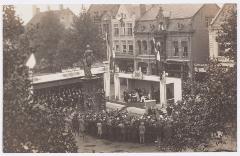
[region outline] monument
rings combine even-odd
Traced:
[[[92,77],[91,68],[92,63],[93,59],[93,50],[90,49],[90,45],[88,44],[86,47],[86,49],[84,53],[84,61],[83,59],[84,66],[84,70],[85,76],[86,78],[90,78]]]

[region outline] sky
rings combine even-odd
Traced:
[[[33,15],[32,10],[32,5],[28,4],[30,5],[24,4],[20,4],[22,5],[15,5],[16,14],[20,16],[19,17],[24,21],[24,25],[25,24],[31,19]],[[67,4],[63,5],[64,8],[68,8],[73,11],[74,14],[78,15],[80,13],[82,6],[82,4]],[[50,6],[50,9],[53,10],[59,10],[59,5],[35,5],[40,8],[40,12],[45,11],[49,8],[47,7]],[[87,10],[88,9],[90,5],[88,4],[84,4],[84,6]],[[221,7],[223,5],[220,3],[217,4]]]
[[[28,4],[30,5],[21,4],[23,5],[15,5],[16,14],[24,21],[24,25],[25,24],[31,19],[33,15],[32,10],[32,5]],[[72,10],[74,14],[78,15],[79,14],[82,7],[82,4],[77,4],[73,5],[69,4],[63,5],[64,8],[68,8]],[[35,5],[40,8],[40,12],[45,11],[47,11],[48,5]],[[51,10],[59,10],[59,5],[49,5]],[[88,4],[84,4],[84,7],[87,8],[90,6]]]

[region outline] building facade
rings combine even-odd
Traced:
[[[149,99],[155,99],[158,104],[161,97],[166,96],[167,100],[171,100],[174,102],[181,99],[181,78],[186,77],[193,77],[194,66],[198,64],[206,64],[209,56],[208,30],[208,26],[220,8],[215,4],[194,4],[190,5],[182,4],[177,4],[173,5],[167,4],[161,4],[147,5],[141,4],[139,5],[91,5],[88,12],[95,17],[100,17],[97,21],[101,30],[104,32],[104,24],[107,25],[107,31],[110,41],[110,47],[114,60],[115,71],[113,77],[113,88],[109,96],[113,96],[117,100],[124,101],[124,92],[131,92],[137,90],[145,93]],[[165,68],[168,75],[165,80],[165,87],[161,81],[159,70]],[[160,57],[159,56],[160,63],[157,64],[157,57],[155,48],[159,51]]]
[[[190,76],[192,77],[193,70],[193,66],[199,64],[206,64],[209,56],[208,51],[208,26],[218,11],[219,7],[215,4],[197,4],[187,5],[183,4],[175,5],[170,5],[166,4],[164,5],[155,5],[146,12],[141,18],[137,20],[137,25],[135,33],[136,47],[136,60],[137,68],[141,67],[142,71],[146,74],[154,75],[157,74],[156,69],[155,46],[153,41],[155,40],[155,43],[160,46],[160,55],[161,61],[165,61],[165,68],[169,76],[174,77],[179,77],[181,78]]]
[[[218,36],[218,32],[221,28],[221,25],[230,15],[233,11],[236,11],[237,7],[237,5],[235,4],[224,4],[223,6],[216,15],[214,19],[212,21],[209,27],[209,52],[210,58],[216,58],[224,64],[222,65],[232,65],[232,61],[225,57],[224,56],[224,50],[221,50],[217,41],[216,40],[217,34]]]
[[[32,9],[33,15],[32,19],[26,24],[26,28],[30,27],[31,25],[35,25],[39,23],[42,17],[46,15],[46,14],[50,12],[54,14],[59,20],[63,25],[66,29],[70,28],[73,22],[73,19],[75,15],[69,8],[64,8],[64,6],[63,5],[59,5],[59,9],[57,10],[51,10],[50,6],[48,6],[48,10],[43,12],[41,12],[40,8],[39,8],[35,5],[33,5]]]

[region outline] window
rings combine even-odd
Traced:
[[[174,52],[174,56],[179,56],[179,50],[178,45],[178,41],[173,41]]]
[[[182,41],[181,44],[183,52],[183,57],[188,57],[188,50],[187,41]]]
[[[100,34],[102,33],[102,29],[101,24],[98,24],[98,30]]]
[[[155,49],[153,41],[151,39],[150,43],[151,47],[151,54],[155,54]]]
[[[141,41],[139,39],[137,42],[138,46],[139,54],[141,54]]]
[[[122,41],[122,50],[125,54],[127,52],[127,48],[126,41]]]
[[[182,23],[178,23],[178,28],[179,30],[183,29],[184,25]]]
[[[114,24],[114,36],[119,36],[119,31],[118,24]]]
[[[120,31],[120,35],[123,36],[125,35],[125,23],[123,22],[122,21]]]
[[[128,51],[129,53],[133,53],[133,41],[128,41]]]
[[[120,52],[120,48],[119,41],[114,41],[116,52]]]
[[[127,23],[127,35],[132,36],[132,23]]]
[[[103,32],[105,33],[109,31],[109,24],[103,24]]]
[[[141,43],[143,43],[143,50],[146,51],[147,51],[147,42],[145,40]]]
[[[168,83],[170,84],[166,84],[166,88],[167,92],[166,94],[168,101],[170,99],[174,99],[174,83]]]
[[[207,27],[210,25],[210,24],[212,20],[212,17],[205,17],[206,28]]]

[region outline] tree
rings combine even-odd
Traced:
[[[30,84],[28,72],[28,69],[25,64],[26,61],[32,51],[32,46],[30,41],[29,35],[25,34],[22,24],[21,19],[15,15],[15,11],[13,6],[4,6],[3,9],[4,12],[3,17],[3,53],[4,59],[3,66],[4,64],[3,88],[4,92],[3,113],[3,151],[6,152],[77,152],[76,144],[72,135],[70,132],[65,132],[64,124],[64,113],[58,108],[45,107],[41,104],[34,102],[32,95],[30,93]]]
[[[236,134],[237,112],[237,88],[236,51],[237,47],[236,36],[236,16],[236,12],[229,10],[230,14],[229,18],[226,18],[222,25],[218,35],[217,40],[223,49],[225,52],[226,50],[225,56],[234,61],[232,66],[225,66],[217,59],[211,59],[207,67],[206,76],[204,82],[196,82],[190,83],[190,81],[185,82],[184,88],[184,92],[183,101],[173,105],[174,110],[173,113],[173,121],[174,119],[173,128],[175,131],[173,138],[173,147],[178,151],[188,147],[193,148],[198,148],[200,144],[205,143],[207,144],[211,137],[211,133],[219,131],[227,132],[226,127],[227,124],[232,123],[232,129],[234,129]],[[191,94],[191,88],[194,87],[194,93]]]
[[[222,25],[221,23],[221,28],[218,33],[216,40],[219,44],[221,50],[225,51],[224,55],[235,62],[237,61],[237,13],[236,6],[233,5],[233,6],[228,9],[224,20]]]
[[[89,14],[79,14],[81,15],[75,17],[71,28],[68,32],[65,41],[66,48],[69,49],[68,54],[72,63],[76,63],[81,62],[83,57],[85,49],[86,51],[86,46],[88,43],[93,51],[95,60],[96,61],[103,61],[106,57],[106,47],[105,42],[102,37],[96,24],[94,24]],[[64,51],[61,51],[59,55],[61,57],[58,59],[62,60],[64,56],[65,56]]]
[[[27,27],[27,30],[30,36],[34,50],[35,50],[35,55],[37,59],[38,67],[39,68],[45,68],[47,72],[54,72],[59,67],[55,64],[54,59],[55,61],[56,57],[58,51],[58,47],[61,42],[61,41],[65,35],[65,31],[66,31],[63,25],[64,24],[61,24],[60,20],[54,13],[50,11],[43,14],[44,15],[39,17],[41,17],[39,23]],[[41,63],[41,61],[44,61],[45,63]],[[46,64],[45,67],[43,67],[44,64]],[[38,66],[41,64],[42,66]],[[67,53],[67,51],[64,52]]]
[[[24,142],[26,137],[25,133],[23,133],[23,123],[25,119],[26,121],[27,116],[22,108],[26,107],[29,101],[28,90],[29,85],[27,68],[24,66],[24,62],[28,55],[28,50],[24,51],[20,51],[18,48],[19,39],[24,30],[20,18],[15,15],[15,11],[13,6],[4,6],[3,9],[4,12],[3,17],[3,58],[4,56],[3,63],[4,69],[3,84],[4,93],[3,114],[3,142],[4,146],[3,150],[6,152],[19,152],[21,149],[21,142]]]

